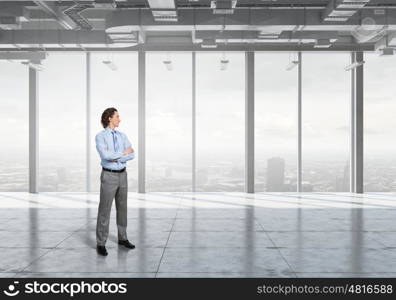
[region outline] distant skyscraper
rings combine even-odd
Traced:
[[[267,160],[267,191],[272,192],[282,192],[284,188],[284,183],[285,163],[284,159],[283,159],[279,157],[274,157]]]

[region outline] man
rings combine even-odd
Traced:
[[[115,197],[116,209],[116,220],[118,232],[118,244],[134,250],[135,246],[128,241],[126,232],[127,222],[127,197],[128,187],[126,166],[126,162],[136,157],[126,134],[114,129],[119,126],[120,120],[118,111],[112,107],[107,109],[102,113],[101,122],[104,129],[96,135],[95,139],[96,143],[96,148],[100,156],[102,169],[100,180],[101,181],[100,192],[100,201],[98,209],[96,232],[97,253],[104,256],[108,255],[105,245],[108,237],[109,229],[109,222],[112,203]]]

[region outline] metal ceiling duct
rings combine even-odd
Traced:
[[[371,47],[381,38],[396,31],[396,9],[384,5],[392,0],[339,0],[325,1],[299,0],[300,5],[291,5],[291,1],[272,1],[200,0],[197,4],[191,1],[159,0],[98,0],[76,1],[34,1],[37,5],[23,1],[0,1],[0,28],[7,29],[0,32],[0,48],[7,49],[34,47],[42,48],[63,47],[67,48],[74,47],[94,48],[104,44],[110,47],[128,47],[140,43],[142,48],[169,47],[193,47],[222,48],[244,47],[248,45],[284,45],[293,47],[300,43],[302,47],[321,48],[331,46],[331,49],[361,49]],[[323,16],[329,17],[333,22],[324,21]],[[390,6],[396,7],[396,3]]]
[[[94,3],[95,8],[106,9],[115,9],[117,6],[114,0],[95,0]]]
[[[327,6],[323,18],[324,21],[337,22],[343,22],[348,21],[350,17],[351,17],[360,9],[367,5],[371,0],[331,0]]]
[[[149,5],[151,9],[151,11],[155,21],[169,22],[176,22],[178,21],[178,17],[176,9],[175,1],[173,0],[148,0]]]
[[[213,14],[233,14],[237,3],[237,0],[211,0],[211,7],[213,10]]]
[[[87,19],[83,17],[80,13],[85,10],[89,8],[94,8],[94,4],[87,2],[85,3],[77,3],[68,8],[67,8],[62,12],[66,15],[71,19],[78,25],[80,29],[87,30],[92,30],[92,26],[88,21]]]

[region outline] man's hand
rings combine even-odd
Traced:
[[[123,151],[124,156],[125,155],[126,155],[130,153],[133,153],[134,151],[134,149],[130,147],[126,149]]]

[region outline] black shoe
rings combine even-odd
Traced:
[[[107,256],[108,254],[108,253],[105,246],[101,246],[97,245],[97,250],[98,254],[99,254],[103,256]]]
[[[132,244],[127,240],[119,240],[118,243],[120,245],[122,245],[130,249],[134,249],[135,247],[136,246]]]

